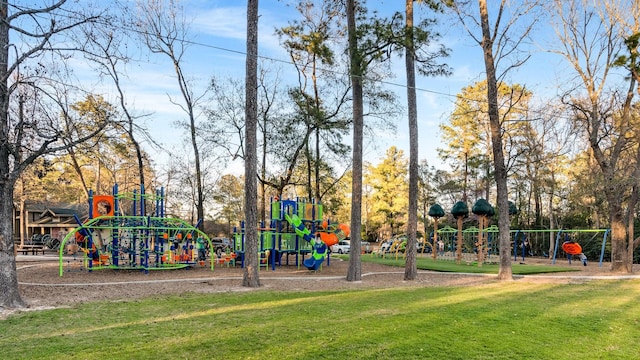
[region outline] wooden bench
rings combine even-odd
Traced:
[[[31,255],[36,255],[41,252],[43,256],[45,248],[44,245],[21,245],[23,246],[18,246],[17,251],[17,252],[21,252],[24,255],[28,255],[28,253],[31,253]]]

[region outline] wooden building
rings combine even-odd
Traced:
[[[87,217],[87,211],[86,206],[70,205],[58,205],[30,202],[26,202],[21,212],[20,206],[14,206],[14,242],[18,251],[25,251],[32,248],[40,249],[44,248],[43,239],[57,239],[59,244],[69,232],[78,226],[75,215],[82,221]]]

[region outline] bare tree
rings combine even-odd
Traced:
[[[295,169],[300,163],[300,155],[308,137],[308,127],[296,120],[295,115],[284,109],[289,105],[284,102],[287,98],[284,87],[280,83],[278,71],[273,71],[262,68],[259,72],[258,83],[258,102],[257,106],[258,116],[257,128],[259,135],[256,145],[259,149],[261,159],[258,163],[259,168],[258,179],[260,186],[258,193],[261,197],[259,218],[263,223],[266,219],[267,197],[269,193],[281,198],[286,187],[299,182],[295,174]],[[211,138],[207,137],[208,141],[225,149],[231,157],[245,159],[245,92],[244,81],[228,78],[220,81],[213,77],[210,87],[213,95],[213,106],[208,112],[207,134],[225,134],[221,136],[215,135]],[[274,190],[269,191],[268,187]]]
[[[337,40],[343,40],[340,22],[344,8],[342,2],[334,0],[326,0],[319,2],[303,1],[295,6],[303,19],[290,22],[289,26],[276,30],[283,46],[288,52],[298,75],[298,85],[290,89],[289,93],[300,115],[294,121],[303,122],[314,137],[315,145],[311,145],[309,140],[304,145],[304,156],[306,160],[306,184],[308,197],[321,201],[324,189],[321,190],[321,169],[323,158],[332,153],[342,159],[349,149],[342,144],[342,136],[348,132],[350,121],[345,113],[348,109],[350,88],[348,83],[344,83],[344,78],[335,72],[338,65],[333,48]],[[323,156],[321,156],[321,150],[325,150]]]
[[[258,125],[258,186],[260,221],[264,223],[269,205],[269,196],[277,196],[282,199],[290,188],[296,189],[310,182],[305,179],[302,169],[309,171],[309,158],[304,167],[305,150],[308,146],[309,137],[315,132],[322,131],[322,140],[325,145],[331,142],[341,142],[342,137],[338,130],[330,128],[329,120],[316,124],[309,124],[306,113],[291,108],[291,92],[281,82],[279,67],[269,66],[269,62],[261,61],[258,79]],[[244,159],[245,108],[244,79],[240,80],[232,78],[220,79],[216,77],[211,79],[212,107],[207,111],[209,120],[206,124],[206,134],[214,134],[211,139],[208,135],[206,140],[224,149],[231,157]],[[321,158],[313,160],[318,169],[317,183],[315,199],[322,202],[325,196],[334,192],[337,181],[334,168],[324,159],[331,157],[332,153],[341,154],[343,150],[335,149],[344,144],[326,146],[331,151],[326,151]],[[348,102],[347,96],[340,96],[345,98],[338,101],[338,108],[345,106]],[[348,169],[350,165],[341,161],[340,165]],[[344,93],[344,87],[340,86],[340,94]],[[331,101],[324,100],[325,105]]]
[[[487,87],[488,116],[490,125],[494,168],[497,191],[500,263],[498,279],[503,280],[512,280],[512,273],[510,251],[511,242],[510,237],[510,224],[508,198],[507,173],[503,145],[503,131],[498,100],[498,84],[502,81],[509,71],[522,65],[529,58],[528,54],[521,57],[523,42],[529,37],[536,18],[532,13],[538,6],[536,2],[524,1],[517,6],[509,7],[506,0],[502,0],[499,4],[494,4],[496,13],[494,22],[490,23],[490,15],[486,0],[478,0],[479,12],[474,14],[466,1],[455,1],[455,11],[471,37],[483,50]],[[518,105],[517,101],[509,103],[511,109],[516,109]],[[522,29],[517,29],[518,24],[526,21],[531,21],[523,25]],[[507,109],[504,113],[508,114],[511,110]]]
[[[623,161],[624,155],[632,146],[632,138],[627,136],[638,128],[633,115],[632,103],[637,79],[631,75],[626,86],[618,88],[610,76],[617,55],[622,52],[623,39],[620,29],[621,24],[628,24],[627,16],[633,13],[632,9],[624,9],[606,1],[597,1],[592,4],[573,0],[575,1],[555,1],[554,6],[557,21],[555,25],[556,33],[560,41],[559,48],[552,50],[564,58],[573,70],[577,80],[563,95],[562,100],[569,110],[577,127],[587,139],[593,156],[604,178],[603,191],[607,200],[611,233],[611,270],[619,272],[631,272],[632,258],[628,253],[633,247],[633,235],[627,233],[629,217],[625,212],[625,206],[634,203],[633,189],[637,184],[637,178],[626,171],[639,165]],[[629,63],[629,69],[633,71],[633,64]],[[636,209],[628,209],[632,214]]]
[[[135,151],[137,162],[139,183],[146,187],[150,184],[145,181],[145,155],[139,140],[138,135],[157,148],[161,148],[151,137],[147,129],[139,125],[138,120],[148,114],[136,115],[127,99],[122,79],[125,75],[125,66],[132,59],[126,52],[126,45],[129,34],[115,29],[109,24],[103,24],[100,28],[87,33],[83,35],[87,40],[84,54],[91,64],[95,64],[97,70],[101,77],[104,77],[111,81],[115,88],[120,109],[124,118],[122,122],[118,122],[119,128],[124,132]],[[128,23],[128,18],[123,18],[115,23]]]
[[[183,59],[188,47],[189,25],[177,0],[149,0],[137,2],[140,10],[139,30],[148,49],[153,53],[167,56],[172,63],[182,98],[181,102],[171,99],[172,103],[180,107],[188,117],[188,131],[193,153],[195,168],[195,183],[197,219],[204,219],[205,212],[204,207],[205,195],[204,184],[205,178],[202,165],[202,156],[198,141],[198,131],[197,127],[198,107],[206,92],[199,95],[195,93],[194,86],[183,69]]]
[[[611,6],[607,8],[609,13],[621,26],[621,36],[623,36],[626,49],[629,53],[618,57],[613,65],[625,67],[635,81],[637,95],[640,95],[640,0],[635,0],[630,3],[628,8]],[[627,264],[629,271],[633,271],[633,259],[634,251],[640,244],[640,237],[633,238],[635,233],[634,228],[636,216],[636,208],[637,204],[640,200],[640,133],[636,132],[636,146],[637,146],[635,162],[634,178],[639,180],[632,185],[632,191],[627,209],[627,232],[628,236],[627,257]]]
[[[258,223],[257,202],[257,111],[258,29],[258,0],[247,0],[247,35],[245,100],[246,104],[245,113],[245,139],[246,143],[245,158],[245,227],[244,231],[245,237],[245,269],[243,277],[243,287],[260,287],[258,255],[258,234],[257,227]]]
[[[640,97],[640,0],[635,0],[628,3],[623,2],[610,4],[605,7],[608,16],[614,19],[619,24],[620,30],[620,35],[623,39],[625,49],[621,53],[614,62],[614,66],[624,67],[629,73],[631,78],[635,83],[637,93]],[[640,244],[640,236],[634,239],[635,231],[636,207],[640,199],[640,133],[636,132],[635,137],[636,154],[635,159],[635,167],[632,178],[639,180],[632,184],[631,194],[629,198],[626,214],[627,228],[627,256],[626,260],[628,271],[632,273],[634,251]],[[631,111],[637,111],[637,105],[633,109],[627,108],[628,111],[622,111],[627,116],[632,116]],[[630,92],[633,85],[629,89]]]
[[[69,35],[83,26],[90,26],[101,18],[97,7],[81,8],[66,5],[66,0],[48,2],[46,6],[37,7],[0,1],[0,308],[12,308],[25,306],[19,293],[14,252],[13,225],[13,200],[16,181],[27,167],[44,155],[58,152],[91,139],[106,126],[106,122],[90,128],[79,125],[67,110],[67,103],[56,102],[55,92],[75,93],[74,89],[61,82],[65,72],[56,73],[55,63],[62,64],[72,52],[81,50],[80,46],[69,41]],[[69,142],[64,144],[60,140],[63,134],[68,134]],[[29,98],[21,97],[22,88],[30,94]],[[11,49],[15,50],[15,57],[10,58]],[[53,62],[51,68],[46,65],[51,58]],[[17,103],[23,103],[18,107],[12,106]]]

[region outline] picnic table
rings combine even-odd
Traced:
[[[23,255],[27,255],[31,252],[31,255],[36,255],[41,252],[43,256],[44,254],[45,246],[43,245],[19,245],[17,248],[17,252],[21,252]]]

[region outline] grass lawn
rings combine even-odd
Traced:
[[[469,287],[404,288],[323,292],[284,292],[264,291],[206,294],[189,294],[123,302],[106,302],[90,303],[71,308],[21,313],[0,322],[1,359],[582,359],[637,359],[640,352],[640,281],[597,281],[571,285],[539,284],[517,281]]]

